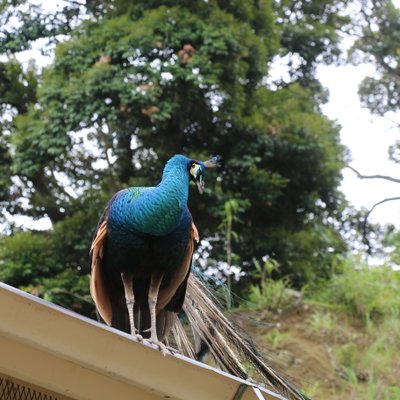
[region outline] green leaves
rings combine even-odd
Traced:
[[[65,151],[70,142],[69,137],[60,128],[57,124],[63,119],[62,115],[44,113],[37,109],[31,108],[29,113],[18,116],[15,120],[16,128],[16,133],[13,139],[13,143],[16,147],[16,151],[14,159],[14,163],[15,172],[30,178],[40,171],[53,160],[62,155]]]
[[[379,115],[383,115],[391,111],[397,111],[400,105],[399,90],[400,86],[399,69],[400,54],[398,47],[398,38],[400,31],[400,10],[394,6],[393,1],[384,1],[360,2],[360,6],[362,11],[354,22],[354,28],[357,32],[359,38],[355,42],[350,53],[350,57],[353,62],[357,63],[361,60],[372,62],[378,70],[375,76],[365,78],[360,87],[359,91],[362,103],[374,113]]]
[[[54,230],[47,232],[18,232],[11,236],[1,238],[0,245],[0,281],[18,287],[35,295],[56,303],[80,313],[91,317],[95,317],[93,304],[89,295],[88,262],[88,253],[91,241],[98,217],[97,210],[93,209],[85,212],[79,212],[64,221],[55,224]]]
[[[46,39],[47,44],[55,41],[58,35],[67,33],[71,30],[72,21],[76,21],[80,15],[80,5],[74,2],[70,2],[59,11],[52,13],[47,12],[39,5],[29,1],[23,0],[2,0],[0,3],[0,49],[1,53],[14,54],[25,50],[29,50],[33,42],[39,39]]]
[[[290,59],[289,64],[292,81],[294,77],[299,78],[306,85],[313,76],[315,72],[315,68],[317,63],[322,61],[331,63],[338,59],[340,52],[338,47],[339,41],[338,31],[347,26],[350,21],[348,16],[346,16],[346,5],[350,2],[346,1],[331,0],[323,1],[316,0],[304,1],[283,0],[285,1],[276,2],[275,6],[278,16],[277,21],[281,30],[281,54],[289,56]]]
[[[321,114],[320,105],[326,95],[313,77],[313,68],[318,60],[336,52],[336,29],[344,25],[338,1],[314,2],[294,2],[246,1],[196,1],[184,2],[115,0],[111,2],[90,1],[82,19],[83,8],[69,2],[62,11],[47,14],[17,15],[30,27],[23,39],[23,28],[14,30],[16,40],[24,40],[16,47],[25,48],[40,36],[56,43],[53,62],[41,71],[20,66],[13,58],[0,65],[0,74],[6,84],[0,87],[4,113],[11,112],[11,118],[4,118],[1,146],[4,161],[0,168],[12,167],[0,182],[0,198],[11,201],[7,208],[34,217],[49,216],[54,225],[50,248],[54,264],[76,271],[77,266],[84,268],[92,230],[108,198],[116,191],[128,185],[156,185],[164,163],[176,152],[200,159],[207,159],[212,152],[222,154],[224,162],[218,180],[210,177],[205,196],[191,195],[190,209],[203,237],[217,237],[212,256],[216,261],[227,258],[225,242],[233,243],[228,257],[248,272],[248,282],[252,281],[253,259],[270,253],[282,265],[277,275],[291,275],[293,284],[300,285],[320,275],[326,276],[336,254],[343,251],[343,244],[328,219],[339,216],[341,197],[337,190],[343,161],[343,149],[339,142],[338,127]],[[265,84],[270,60],[291,52],[304,60],[300,71],[293,71],[292,84],[270,89]],[[56,271],[54,281],[47,280],[47,286],[65,284],[71,275],[60,276]],[[3,3],[4,18],[11,15],[11,2]],[[42,272],[39,268],[26,287],[33,284]],[[3,53],[11,52],[9,37],[3,47]],[[318,254],[318,260],[309,261],[310,254]],[[59,43],[61,30],[68,34]],[[326,253],[330,240],[334,251]],[[79,282],[71,282],[71,287],[79,286]],[[20,260],[21,269],[26,260]]]
[[[324,301],[331,305],[340,305],[346,307],[346,311],[359,319],[366,325],[371,322],[378,323],[384,318],[397,317],[400,304],[397,295],[400,283],[398,273],[391,268],[384,266],[372,268],[355,259],[350,259],[344,266],[343,273],[333,277],[329,283],[324,285],[314,296],[316,299]]]
[[[0,257],[1,263],[0,276],[0,280],[4,282],[15,286],[24,285],[31,283],[38,284],[42,278],[51,275],[52,272],[60,268],[60,266],[55,264],[52,258],[53,250],[48,241],[44,235],[27,232],[20,232],[10,237],[2,238],[0,248]]]

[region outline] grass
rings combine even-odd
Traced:
[[[356,269],[348,267],[344,269],[342,274],[334,276],[324,289],[315,295],[315,299],[330,305],[344,306],[343,312],[337,312],[333,315],[331,311],[320,308],[312,314],[309,321],[311,331],[329,336],[333,339],[346,334],[352,339],[346,343],[338,344],[334,339],[331,347],[335,366],[341,377],[346,381],[351,393],[351,398],[358,399],[400,399],[400,384],[399,380],[400,362],[397,356],[400,352],[400,322],[399,318],[400,300],[398,295],[400,288],[399,274],[387,267],[375,268],[370,268],[364,265]],[[346,327],[345,320],[351,321],[351,326]]]
[[[316,334],[327,335],[333,334],[335,331],[337,322],[335,318],[331,313],[318,310],[316,310],[311,316],[309,320],[309,329]]]
[[[330,307],[334,305],[341,307],[350,315],[359,320],[367,327],[373,322],[379,322],[389,316],[395,315],[399,317],[400,303],[400,296],[398,296],[400,289],[400,274],[388,267],[369,267],[363,264],[355,265],[345,265],[343,273],[334,275],[328,283],[318,289],[316,293],[311,294],[312,300],[317,301]]]
[[[306,384],[301,388],[301,392],[311,399],[315,398],[318,395],[320,384],[317,380],[316,382]]]
[[[291,303],[292,297],[292,292],[288,289],[284,279],[276,280],[268,279],[260,285],[251,285],[250,290],[246,304],[246,308],[259,310],[266,309],[273,311],[277,311],[287,307]]]
[[[268,343],[272,349],[272,350],[276,350],[284,346],[285,342],[286,342],[290,335],[287,333],[283,333],[276,329],[273,329],[273,330],[267,333],[264,337],[264,338]]]
[[[258,341],[261,345],[266,342],[284,367],[283,371],[301,383],[297,385],[311,398],[339,400],[346,398],[352,400],[400,400],[400,290],[400,273],[385,267],[379,268],[371,268],[358,264],[355,270],[349,264],[340,275],[336,275],[317,290],[307,293],[305,301],[295,303],[283,281],[273,284],[269,279],[266,290],[253,289],[246,304],[249,313],[252,309],[255,316],[259,316],[263,307],[268,308],[270,312],[262,314],[264,319],[260,321]]]

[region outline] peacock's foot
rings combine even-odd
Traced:
[[[159,342],[154,344],[158,345],[159,349],[164,356],[166,356],[168,354],[172,354],[162,342]]]
[[[173,355],[176,350],[171,347],[167,346],[162,342],[161,343],[158,339],[150,338],[148,339],[144,339],[146,340],[150,343],[158,347],[162,354],[165,356],[168,354],[171,355]]]
[[[137,340],[138,342],[143,343],[144,339],[142,335],[138,333],[137,333],[133,335]]]
[[[168,354],[172,355],[177,351],[171,347],[165,345],[163,342],[159,341],[157,334],[155,329],[149,328],[143,331],[143,333],[151,332],[150,333],[150,338],[146,339],[148,342],[158,347],[161,352],[165,356]]]
[[[143,343],[144,338],[143,337],[139,332],[139,330],[133,327],[133,329],[131,326],[131,335],[135,337],[138,342]]]

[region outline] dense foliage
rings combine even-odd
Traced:
[[[1,242],[1,280],[42,293],[45,288],[62,288],[72,294],[73,301],[57,300],[77,309],[86,307],[76,299],[87,297],[87,287],[80,283],[87,279],[86,256],[97,220],[109,197],[117,190],[128,185],[155,185],[160,178],[163,164],[173,153],[184,153],[194,158],[207,159],[211,153],[220,153],[224,160],[219,176],[209,174],[205,196],[191,193],[190,207],[202,236],[210,238],[213,245],[208,264],[226,259],[227,237],[234,262],[247,273],[241,281],[242,288],[256,281],[254,261],[268,254],[280,264],[274,278],[285,276],[297,287],[329,277],[336,268],[346,247],[339,233],[344,203],[338,188],[344,163],[344,150],[339,141],[339,127],[322,114],[320,107],[326,99],[326,94],[315,77],[315,66],[321,62],[334,62],[338,56],[339,31],[349,22],[343,9],[347,2],[334,0],[316,1],[168,1],[107,1],[65,2],[56,11],[48,12],[27,1],[2,0],[0,4],[0,33],[1,63],[0,203],[12,215],[50,218],[54,228],[47,232],[19,232],[11,227],[8,231],[14,233]],[[53,62],[43,69],[33,63],[21,65],[13,55],[28,48],[40,38],[45,52],[54,52]],[[269,73],[270,63],[279,58],[286,66],[290,79],[277,80]],[[226,204],[233,199],[238,206],[230,228],[234,235],[226,231]]]
[[[369,1],[362,0],[358,2],[359,13],[354,25],[355,32],[358,37],[352,48],[351,55],[353,63],[366,62],[372,63],[376,69],[374,74],[365,78],[362,83],[359,90],[361,101],[372,113],[393,118],[393,113],[400,109],[400,57],[398,47],[398,39],[400,32],[400,11],[392,0],[373,0]],[[390,149],[391,159],[396,162],[400,162],[400,144],[398,140]]]

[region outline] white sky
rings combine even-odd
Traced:
[[[318,68],[318,78],[324,86],[328,87],[330,94],[330,102],[323,107],[324,113],[330,118],[338,121],[342,127],[341,134],[341,142],[350,149],[352,158],[350,165],[364,175],[389,175],[396,178],[400,178],[400,166],[390,161],[388,157],[388,147],[399,138],[399,131],[393,122],[385,118],[372,116],[366,109],[361,108],[357,91],[359,84],[364,77],[373,73],[373,68],[369,65],[362,65],[358,66],[322,66]],[[369,209],[377,202],[388,197],[400,196],[400,184],[382,180],[370,179],[360,180],[353,171],[346,169],[342,172],[344,177],[341,188],[348,200],[357,207],[365,207]],[[400,201],[392,201],[379,206],[370,215],[371,222],[392,223],[397,225],[400,221]],[[400,121],[400,115],[393,115],[391,119]]]

